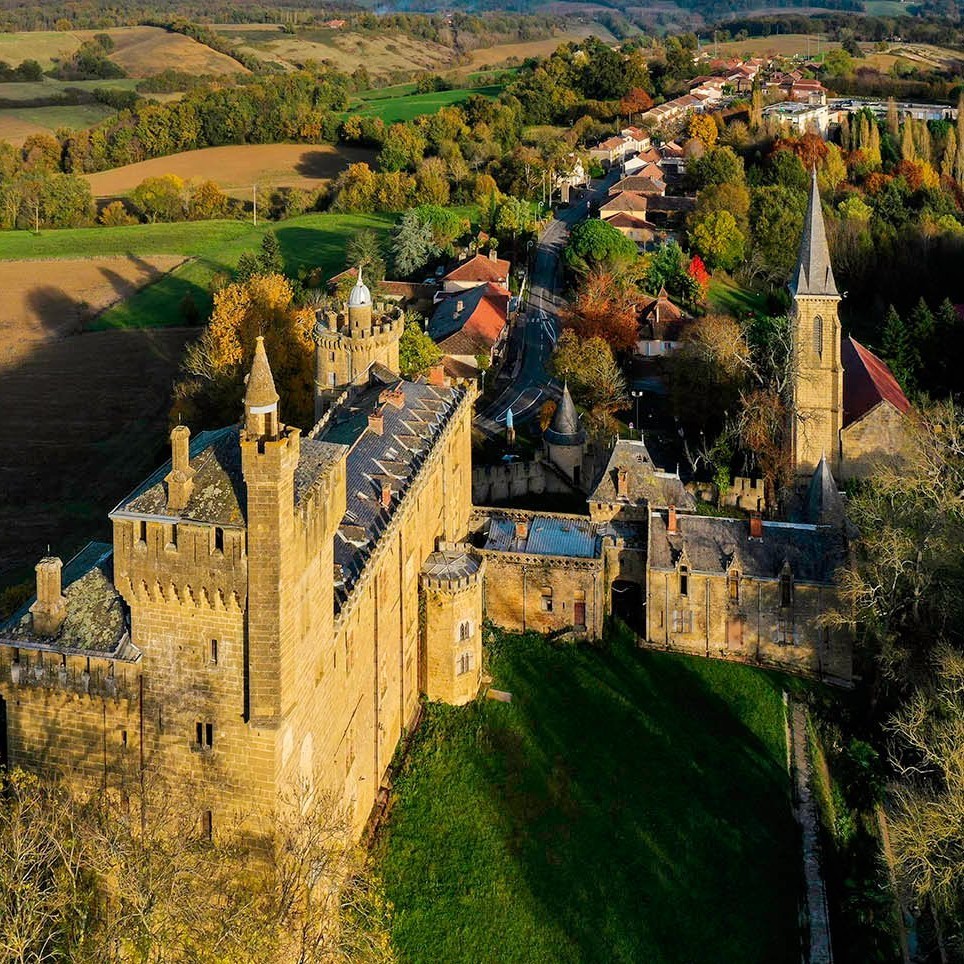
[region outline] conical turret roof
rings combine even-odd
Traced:
[[[845,506],[825,455],[822,457],[811,478],[807,493],[805,509],[808,523],[818,525],[835,525],[843,523],[845,516]]]
[[[585,441],[585,434],[583,430],[566,381],[563,391],[562,397],[555,411],[552,422],[544,434],[544,438],[549,444],[558,445],[582,445]]]
[[[814,167],[797,264],[790,282],[790,290],[795,297],[806,296],[839,297],[832,269],[815,168]]]
[[[279,400],[270,366],[264,346],[264,338],[258,335],[251,370],[247,380],[245,399],[246,408],[255,409],[275,405]]]

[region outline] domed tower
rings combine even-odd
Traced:
[[[360,267],[357,280],[342,311],[317,312],[314,335],[316,346],[315,417],[320,418],[343,391],[363,376],[370,366],[377,362],[396,373],[399,368],[399,343],[404,325],[404,312],[395,305],[374,304],[370,290],[364,283]]]
[[[475,554],[469,546],[460,544],[442,544],[426,560],[421,573],[422,607],[422,672],[423,688],[428,699],[458,705],[469,702],[477,695],[481,680],[482,658],[482,587],[485,561]]]
[[[581,424],[566,382],[562,396],[549,427],[544,433],[543,438],[548,459],[578,488],[582,483],[581,474],[583,458],[585,452],[586,436]]]

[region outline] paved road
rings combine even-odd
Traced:
[[[591,192],[570,207],[561,209],[539,238],[532,269],[525,309],[511,337],[499,382],[502,389],[494,401],[475,417],[475,425],[490,436],[504,432],[507,410],[511,407],[515,423],[522,424],[536,417],[545,399],[558,397],[560,390],[545,369],[559,333],[559,312],[566,302],[558,292],[561,285],[560,257],[571,227],[586,217],[590,201],[605,194],[618,177],[618,172],[613,172],[605,180],[595,183]]]

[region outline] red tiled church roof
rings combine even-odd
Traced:
[[[850,336],[841,342],[841,358],[844,369],[844,427],[858,420],[883,401],[888,402],[903,415],[912,407],[886,363]]]

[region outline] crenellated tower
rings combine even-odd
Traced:
[[[342,311],[318,312],[314,334],[316,346],[315,420],[322,416],[345,388],[357,382],[374,362],[380,363],[394,373],[399,370],[399,344],[404,325],[404,314],[399,307],[373,303],[371,292],[364,282],[360,267],[357,280]]]
[[[300,430],[282,425],[279,414],[279,400],[262,338],[258,338],[245,396],[245,417],[240,436],[242,474],[246,490],[248,569],[247,642],[248,650],[248,685],[250,718],[263,727],[278,721],[282,711],[281,672],[296,646],[294,620],[297,605],[287,597],[296,582],[294,479],[300,456]]]
[[[843,368],[841,360],[841,333],[838,307],[841,299],[833,274],[816,176],[814,168],[797,265],[789,286],[793,299],[791,318],[791,337],[793,364],[792,389],[793,412],[790,430],[792,464],[795,477],[804,482],[808,481],[824,455],[834,476],[838,474],[840,459],[840,433],[843,415]]]

